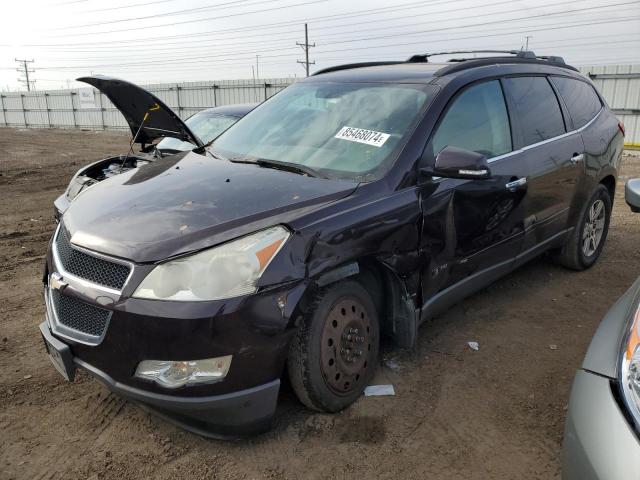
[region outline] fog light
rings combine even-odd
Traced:
[[[187,385],[194,385],[210,383],[223,379],[226,376],[230,366],[232,355],[201,360],[179,361],[144,360],[138,364],[134,377],[152,381],[163,387],[172,389]]]

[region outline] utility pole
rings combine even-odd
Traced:
[[[254,95],[254,99],[257,103],[257,99],[256,86],[257,88],[256,80],[256,76],[254,67],[252,64],[251,69],[252,67],[253,85]]]
[[[260,80],[259,79],[259,55],[256,55],[256,79]]]
[[[526,45],[525,46],[525,50],[528,51],[529,49],[529,39],[533,37],[531,35],[527,35],[526,37],[525,35],[525,41]]]
[[[18,80],[20,82],[26,84],[27,90],[31,92],[31,84],[35,82],[35,81],[29,79],[29,74],[34,72],[34,70],[29,70],[27,63],[33,63],[34,61],[33,59],[29,60],[24,59],[20,59],[14,58],[15,61],[22,64],[20,68],[17,69],[18,72],[23,74],[25,77],[19,77]]]
[[[296,42],[296,45],[302,47],[305,53],[305,60],[303,61],[298,60],[297,63],[304,64],[307,78],[309,75],[309,66],[316,63],[313,61],[309,61],[309,47],[315,47],[315,41],[313,44],[309,44],[308,33],[308,26],[305,22],[305,42],[303,43]]]

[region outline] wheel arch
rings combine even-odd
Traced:
[[[398,347],[408,349],[414,346],[417,338],[418,314],[404,281],[397,275],[393,269],[382,261],[374,257],[366,257],[336,267],[324,273],[315,279],[311,279],[290,320],[290,327],[295,327],[300,323],[301,317],[307,314],[307,309],[319,289],[348,278],[358,281],[370,294],[378,314],[382,334],[391,338]]]
[[[600,179],[599,183],[605,186],[609,192],[610,197],[612,204],[615,196],[616,182],[616,177],[612,173],[608,173],[604,177]]]

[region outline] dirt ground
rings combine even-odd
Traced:
[[[207,440],[181,430],[116,397],[87,375],[80,372],[74,384],[65,383],[46,357],[37,327],[44,314],[40,278],[47,242],[53,230],[52,203],[78,167],[103,155],[125,151],[128,137],[118,133],[0,129],[0,479],[63,479],[204,478],[237,479],[332,478],[542,479],[557,478],[564,420],[572,377],[603,314],[640,273],[640,215],[632,215],[622,199],[624,177],[640,176],[640,157],[625,156],[607,245],[596,267],[581,273],[566,271],[542,257],[468,299],[422,328],[417,350],[407,354],[387,347],[378,372],[378,381],[395,385],[396,397],[364,397],[342,414],[326,415],[306,411],[286,386],[282,392],[273,431],[250,440],[226,442]],[[466,342],[479,341],[479,351],[471,351]]]

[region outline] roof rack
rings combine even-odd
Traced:
[[[448,60],[452,63],[444,67],[434,74],[440,76],[473,67],[498,63],[542,63],[578,71],[575,67],[566,64],[563,58],[559,56],[537,56],[533,51],[525,50],[460,50],[458,51],[451,51],[420,54],[414,55],[405,61],[388,61],[355,63],[333,66],[314,72],[312,76],[332,72],[344,70],[376,66],[401,64],[408,63],[428,63],[430,57],[442,55],[486,53],[495,53],[511,55],[513,56],[493,56],[474,58],[460,58]]]
[[[362,68],[375,66],[390,65],[400,64],[407,63],[404,61],[379,61],[377,62],[363,62],[347,64],[339,65],[325,68],[317,71],[312,74],[312,76],[332,72],[344,70],[349,69]]]
[[[515,55],[518,58],[536,59],[537,58],[534,52],[525,50],[461,50],[457,51],[449,51],[414,55],[407,60],[408,63],[415,63],[428,62],[428,59],[433,56],[457,54],[494,53],[498,53]],[[462,61],[468,59],[458,59],[457,61]]]

